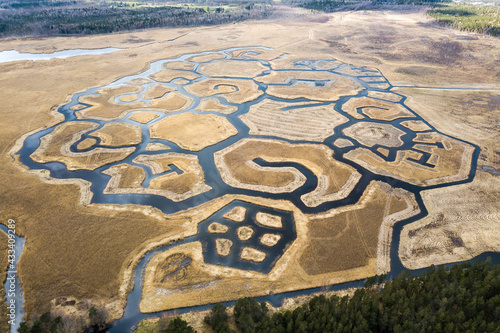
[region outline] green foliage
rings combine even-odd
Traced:
[[[489,34],[495,36],[500,36],[500,9],[498,6],[486,5],[476,5],[464,3],[457,4],[456,3],[448,5],[437,6],[426,13],[430,16],[442,24],[451,26],[457,29],[465,31],[470,31]]]
[[[4,3],[0,0],[0,37],[7,36],[80,35],[108,33],[158,27],[195,26],[220,24],[250,19],[262,19],[268,17],[273,11],[272,6],[244,6],[248,3],[238,3],[229,10],[221,6],[208,11],[204,8],[193,6],[172,5],[136,6],[125,3],[118,3],[111,5],[105,1],[94,2],[84,1],[54,1],[34,0],[27,2],[20,0],[10,3]]]
[[[308,9],[321,11],[328,12],[332,12],[342,10],[352,10],[375,9],[379,8],[384,5],[428,5],[431,3],[438,3],[449,2],[452,0],[374,0],[370,1],[356,0],[314,0],[302,3],[298,6]]]
[[[229,328],[228,321],[229,317],[226,307],[220,304],[215,304],[211,310],[211,313],[204,318],[204,321],[211,326],[215,333],[227,333],[234,332]]]
[[[179,317],[177,317],[171,320],[170,320],[166,328],[167,329],[162,330],[161,333],[193,333],[195,332],[191,326],[189,326],[187,322]]]
[[[21,322],[18,332],[23,333],[54,333],[59,332],[62,328],[63,324],[62,319],[60,316],[53,318],[49,312],[45,312],[47,313],[42,314],[38,319],[34,321],[32,327],[26,322]]]
[[[347,3],[343,0],[318,0],[320,1],[315,1],[305,2],[299,6],[308,9],[315,10],[327,12],[332,12],[343,6],[353,3],[352,1]]]
[[[235,305],[234,309],[234,313],[236,324],[240,332],[245,333],[256,332],[254,331],[259,330],[261,325],[266,322],[266,317],[268,316],[268,312],[267,305],[263,302],[259,304],[257,301],[252,298],[247,297],[238,300]]]
[[[358,289],[351,298],[334,296],[327,298],[323,295],[314,297],[310,302],[295,309],[275,313],[270,317],[265,306],[250,298],[239,299],[234,308],[235,318],[239,332],[245,333],[290,332],[500,332],[500,265],[491,266],[490,261],[467,264],[454,265],[451,269],[442,267],[437,269],[431,266],[427,272],[415,277],[405,272],[381,286],[387,276],[374,277],[367,281],[368,288]],[[377,283],[379,288],[372,288]]]

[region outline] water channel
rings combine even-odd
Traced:
[[[268,85],[255,81],[263,94],[254,100],[243,104],[228,103],[221,95],[214,95],[223,105],[237,106],[237,111],[229,115],[222,115],[216,112],[201,112],[195,110],[202,98],[186,92],[185,86],[207,78],[205,74],[198,71],[199,64],[195,63],[192,72],[200,76],[186,83],[178,80],[162,84],[192,98],[193,102],[187,110],[167,114],[157,111],[146,110],[160,115],[148,124],[140,124],[130,119],[135,110],[118,121],[140,126],[142,133],[142,142],[136,146],[134,153],[123,160],[103,166],[92,171],[83,170],[69,171],[64,164],[58,162],[40,163],[34,161],[31,156],[40,145],[40,139],[54,130],[55,126],[35,133],[27,138],[18,153],[21,163],[32,169],[49,170],[51,177],[59,179],[79,178],[91,182],[92,203],[151,205],[168,214],[195,207],[226,194],[237,194],[290,201],[303,212],[309,214],[322,212],[357,202],[371,181],[376,180],[388,183],[395,188],[402,188],[414,194],[421,210],[420,214],[395,224],[391,252],[391,277],[405,269],[399,260],[398,249],[402,227],[427,215],[420,193],[424,188],[391,177],[374,174],[343,156],[350,151],[362,146],[358,141],[348,138],[354,144],[350,147],[338,148],[333,142],[339,138],[347,138],[341,131],[359,121],[342,111],[342,105],[352,98],[368,96],[368,92],[390,92],[391,85],[380,73],[371,69],[357,68],[347,64],[342,64],[326,71],[353,80],[363,88],[358,94],[341,98],[334,102],[311,101],[304,98],[290,100],[271,96],[266,93]],[[318,142],[292,140],[271,136],[249,135],[249,127],[238,117],[248,112],[250,107],[266,99],[293,104],[288,108],[303,108],[306,101],[310,105],[330,105],[338,112],[348,118],[347,122],[336,127],[333,134],[322,142],[334,152],[335,159],[354,168],[362,177],[346,198],[323,203],[316,207],[305,206],[300,197],[314,190],[318,183],[317,177],[307,168],[297,163],[271,163],[259,158],[253,161],[263,167],[294,167],[307,178],[306,182],[291,193],[267,193],[251,190],[231,187],[223,181],[214,161],[214,153],[228,147],[244,138],[271,138],[294,144],[318,144]],[[104,190],[111,177],[102,172],[113,166],[125,163],[143,168],[146,174],[145,187],[155,176],[150,169],[131,160],[142,154],[154,155],[166,152],[195,154],[204,172],[205,183],[213,189],[179,202],[174,202],[163,196],[147,194],[103,194]],[[199,114],[214,114],[225,117],[237,130],[237,134],[198,152],[188,151],[169,141],[149,138],[149,126],[167,117],[184,112],[191,112]],[[195,241],[202,241],[205,261],[219,265],[252,270],[267,273],[283,253],[284,247],[279,246],[269,252],[269,260],[259,265],[244,263],[236,257],[222,260],[213,256],[214,249],[204,228],[206,220],[199,224],[198,234],[148,252],[136,268],[133,289],[129,295],[123,317],[114,323],[109,332],[127,332],[142,319],[160,315],[156,313],[143,314],[139,310],[142,288],[141,276],[152,257],[173,247]],[[188,61],[191,56],[223,53],[226,59],[233,59],[230,52],[245,49],[253,49],[236,61],[256,61],[268,68],[258,76],[266,76],[272,69],[268,61],[251,59],[258,49],[269,50],[261,47],[245,48],[232,48],[227,50],[184,55],[177,58],[157,61],[151,64],[149,69],[142,73],[122,78],[103,88],[123,86],[133,79],[147,79],[148,83],[143,84],[144,92],[149,87],[159,83],[151,80],[150,75],[161,70],[168,62]],[[404,144],[398,147],[386,147],[377,144],[368,148],[376,154],[378,148],[386,148],[389,152],[385,160],[394,161],[398,151],[412,148],[416,134],[401,124],[402,119],[387,121],[369,119],[373,123],[390,124],[405,133],[400,137]],[[97,88],[74,95],[71,102],[59,108],[59,112],[64,115],[66,121],[83,121],[96,123],[99,127],[85,134],[71,148],[72,152],[79,153],[76,145],[110,122],[94,119],[78,119],[71,108],[80,104],[80,97],[89,94],[96,94]],[[258,209],[282,216],[286,226],[282,233],[283,245],[292,242],[296,236],[292,214],[267,207],[261,207],[242,201],[237,204],[246,208],[250,213]],[[280,305],[284,298],[317,292],[319,288],[259,297],[259,301],[268,301],[275,306]],[[475,146],[470,174],[462,181],[424,187],[428,189],[443,187],[472,181],[476,170],[479,148]],[[166,151],[145,151],[148,143],[161,143],[171,148]],[[362,280],[332,286],[331,290],[363,285]],[[349,67],[363,73],[363,81],[356,76],[343,73],[341,69]],[[318,61],[302,61],[299,65],[316,72]],[[211,304],[177,310],[179,313],[210,308]],[[383,89],[374,87],[369,78],[389,84],[389,88]],[[425,165],[430,155],[423,153],[418,163]],[[431,125],[416,114],[413,119],[422,121],[432,129]],[[490,254],[495,262],[499,262],[499,254]],[[394,94],[402,97],[398,103],[404,106],[405,96]],[[237,242],[237,235],[232,233],[231,240]],[[217,78],[232,79],[236,77],[217,76]],[[140,96],[148,106],[150,101]],[[484,254],[477,258],[482,260],[488,255]],[[294,79],[283,86],[294,84]],[[219,210],[214,216],[225,213]],[[321,86],[323,82],[317,81],[316,85]],[[91,105],[82,105],[83,110]],[[409,271],[418,274],[421,270]],[[242,77],[237,79],[252,80]],[[290,71],[299,69],[286,69]]]

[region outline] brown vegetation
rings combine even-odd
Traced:
[[[43,163],[57,161],[65,164],[69,170],[76,170],[80,169],[89,170],[93,170],[107,164],[125,159],[128,156],[136,149],[132,148],[110,149],[102,148],[96,148],[90,151],[74,153],[70,151],[69,147],[80,139],[83,134],[99,126],[97,124],[88,122],[68,122],[60,125],[52,132],[42,138],[40,146],[31,156],[35,161]]]
[[[159,117],[160,116],[156,113],[150,112],[134,112],[134,113],[130,115],[129,119],[140,123],[145,124]]]
[[[209,225],[208,230],[211,233],[226,233],[229,229],[228,227],[219,223],[215,222],[214,222]]]
[[[313,275],[345,270],[363,266],[367,264],[369,259],[377,257],[377,252],[380,228],[384,218],[406,208],[406,203],[393,196],[390,192],[385,192],[379,183],[371,187],[372,194],[365,200],[363,205],[355,205],[342,210],[338,213],[334,212],[323,217],[319,216],[312,218],[309,225],[309,243],[300,258],[300,264],[307,273]]]
[[[479,145],[481,151],[478,163],[480,167],[483,166],[499,170],[500,166],[500,143],[498,139],[498,129],[500,125],[500,92],[493,91],[465,90],[417,89],[398,88],[399,92],[408,96],[406,103],[414,110],[423,116],[433,127],[442,132],[456,135],[460,138]],[[432,99],[432,103],[427,102]]]
[[[167,117],[159,121],[150,127],[150,132],[151,138],[157,138],[172,141],[184,149],[198,151],[204,148],[217,143],[237,134],[237,131],[227,119],[223,117],[214,115],[201,115],[194,113],[188,112]]]
[[[306,98],[311,100],[328,101],[336,101],[341,97],[355,95],[360,91],[364,89],[360,84],[353,80],[329,72],[313,71],[274,71],[267,75],[255,79],[270,86],[266,91],[269,95],[287,99]],[[309,80],[321,80],[326,82],[323,86],[318,86]],[[293,79],[299,80],[287,87],[282,85],[290,83]]]
[[[142,132],[139,126],[123,122],[115,122],[111,123],[106,123],[103,127],[92,133],[92,135],[101,139],[100,145],[105,146],[117,147],[118,146],[125,146],[136,145],[142,142]]]
[[[390,121],[401,118],[411,118],[416,116],[402,105],[367,97],[360,97],[358,98],[352,98],[342,106],[342,110],[357,119],[364,119],[364,116],[360,112],[372,119]]]
[[[266,254],[262,252],[252,248],[247,247],[243,247],[241,255],[241,259],[251,261],[257,262],[261,262],[265,260],[266,256]]]
[[[7,244],[8,246],[8,238],[6,234],[2,231],[0,231],[0,276],[5,277],[7,272],[8,262],[8,252],[7,254],[8,249]],[[0,320],[0,331],[5,332],[9,332],[9,325],[7,320],[8,310],[6,305],[2,302],[0,305],[0,315],[3,320]],[[6,293],[3,282],[0,286],[0,299],[3,300],[6,295]]]
[[[195,110],[204,112],[209,111],[218,112],[224,114],[230,114],[236,111],[237,111],[237,107],[232,105],[225,105],[221,103],[218,99],[214,98],[210,98],[206,99],[201,99],[199,106]]]
[[[167,93],[172,91],[174,89],[172,88],[161,84],[157,84],[150,87],[146,91],[142,93],[142,97],[146,99],[155,99],[159,98],[163,96]]]
[[[348,121],[346,117],[333,110],[333,106],[329,105],[323,106],[311,106],[307,107],[307,104],[301,104],[305,107],[285,111],[282,109],[292,105],[296,106],[296,103],[285,103],[266,99],[259,103],[252,105],[249,112],[239,116],[250,129],[249,133],[252,135],[266,135],[279,137],[292,140],[302,140],[323,142],[327,137],[333,135],[335,127]]]
[[[199,63],[209,62],[213,60],[222,59],[223,59],[227,56],[222,53],[207,53],[209,54],[190,56],[187,60],[192,62]]]
[[[146,106],[145,102],[140,101],[124,104],[115,102],[114,99],[121,95],[132,93],[137,93],[141,91],[143,87],[129,86],[120,86],[120,87],[100,89],[96,92],[100,95],[95,96],[91,94],[80,97],[80,102],[92,105],[90,107],[76,112],[77,117],[81,119],[87,119],[91,118],[105,120],[109,120],[121,118],[124,114],[132,109],[145,108]]]
[[[230,211],[223,215],[223,217],[236,222],[241,222],[245,219],[246,209],[246,208],[238,206],[236,207],[235,207]]]
[[[102,173],[112,176],[103,193],[118,194],[152,194],[164,196],[174,201],[178,202],[212,189],[204,183],[204,174],[199,164],[196,156],[176,153],[166,153],[158,155],[141,155],[133,159],[134,163],[142,164],[149,167],[154,175],[160,175],[150,181],[149,187],[147,188],[140,186],[144,180],[144,172],[141,168],[125,164],[115,165]],[[181,170],[181,174],[167,172],[171,170],[169,165],[175,165]]]
[[[345,62],[379,68],[395,87],[392,91],[411,97],[404,103],[439,130],[477,144],[481,147],[480,166],[499,167],[498,140],[494,140],[498,132],[498,93],[491,91],[462,91],[400,88],[406,86],[497,88],[499,71],[496,61],[500,46],[498,39],[439,28],[426,23],[423,12],[370,11],[328,14],[329,21],[318,22],[295,20],[239,23],[207,29],[159,29],[136,32],[131,43],[132,34],[116,34],[92,37],[81,37],[2,40],[1,50],[22,48],[26,52],[51,52],[55,50],[83,48],[122,47],[127,50],[99,56],[85,56],[34,62],[24,61],[2,64],[0,76],[2,115],[0,146],[5,148],[0,156],[1,177],[2,220],[16,216],[18,231],[28,239],[19,269],[25,294],[28,314],[49,309],[52,300],[71,295],[79,299],[92,297],[111,301],[125,298],[133,261],[156,236],[183,235],[185,219],[157,218],[154,211],[130,206],[105,209],[96,205],[82,206],[77,203],[81,200],[80,186],[49,183],[48,178],[22,170],[7,152],[23,134],[62,121],[61,115],[50,111],[73,94],[94,87],[103,86],[127,74],[139,73],[150,62],[192,52],[248,45],[272,45],[278,53],[297,54],[297,58],[338,58]],[[253,296],[357,279],[373,275],[376,270],[376,262],[372,260],[363,268],[308,277],[298,265],[288,265],[299,247],[304,248],[307,243],[300,235],[298,240],[285,254],[285,260],[279,262],[270,276],[275,279],[277,272],[291,272],[278,280],[260,281],[261,275],[216,281],[209,287],[180,290],[174,286],[169,297],[145,294],[145,305],[152,301],[156,310],[236,299],[244,295]],[[462,52],[452,52],[446,59],[438,60],[449,43],[460,43]],[[471,211],[481,211],[482,201],[471,202]],[[444,219],[448,219],[449,210],[443,210]],[[344,43],[351,52],[337,46]],[[206,205],[197,213],[203,216]],[[279,203],[280,208],[288,207],[286,203]],[[299,220],[299,231],[305,225]],[[123,302],[118,304],[117,309],[124,306]],[[492,239],[484,238],[487,245]],[[111,116],[103,111],[103,117]]]
[[[344,134],[354,139],[365,146],[371,147],[377,144],[388,147],[398,147],[404,145],[400,137],[407,133],[389,124],[373,123],[364,121],[360,121],[342,130]]]
[[[205,64],[201,65],[198,69],[199,71],[208,76],[246,77],[248,78],[252,78],[260,74],[269,68],[263,66],[259,61],[248,61],[226,60],[218,60]]]
[[[155,99],[150,101],[150,103],[153,108],[157,108],[168,113],[181,111],[187,109],[192,103],[192,98],[189,97],[176,91],[168,94],[161,98]]]
[[[219,95],[224,98],[229,102],[238,104],[248,102],[254,100],[264,93],[258,89],[258,85],[254,82],[250,80],[238,79],[222,79],[208,78],[194,83],[185,87],[187,91],[199,97],[209,97],[215,95]]]
[[[189,71],[175,70],[163,70],[150,75],[150,78],[156,81],[161,82],[168,83],[175,79],[182,78],[189,80],[193,80],[200,77],[198,74]]]
[[[422,121],[418,120],[407,120],[409,121],[404,121],[400,123],[403,126],[409,129],[414,132],[418,132],[431,130],[431,128],[426,124]]]
[[[326,146],[309,144],[293,145],[278,140],[250,139],[245,139],[215,154],[216,165],[219,170],[224,181],[234,187],[277,193],[290,192],[302,185],[305,181],[305,177],[295,168],[287,167],[262,167],[252,161],[257,158],[261,158],[269,162],[295,162],[306,166],[318,176],[318,186],[314,191],[303,195],[301,199],[307,204],[314,207],[325,201],[347,196],[354,187],[360,175],[352,168],[333,159],[332,153]]]
[[[271,214],[260,212],[256,214],[256,221],[262,225],[274,228],[282,228],[282,222],[280,217]]]
[[[440,264],[467,260],[487,251],[500,252],[500,227],[498,222],[500,218],[500,208],[498,204],[498,199],[500,195],[500,182],[497,176],[478,171],[473,182],[448,188],[443,188],[425,191],[422,194],[424,202],[429,211],[428,216],[404,227],[401,236],[399,254],[403,264],[410,269],[416,269],[426,267],[432,264]]]
[[[165,63],[164,66],[167,69],[181,70],[185,70],[189,71],[194,69],[195,64],[193,63],[188,62],[184,61],[172,61]]]
[[[418,160],[422,154],[415,150],[404,150],[398,151],[395,161],[391,162],[385,160],[369,150],[365,148],[357,148],[347,153],[345,157],[361,165],[374,173],[397,178],[415,185],[426,186],[440,184],[467,179],[469,175],[474,147],[470,145],[435,132],[429,133],[418,133],[414,140],[417,144],[414,149],[419,148],[418,142],[429,143],[428,150],[434,155],[440,156],[434,159],[435,166],[431,167],[416,163],[411,160]],[[442,143],[444,147],[440,148],[432,144],[437,142]]]
[[[85,150],[92,147],[93,146],[97,143],[97,140],[93,138],[86,138],[77,145],[77,149],[81,150]]]

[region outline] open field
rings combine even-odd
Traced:
[[[158,29],[130,33],[84,37],[0,40],[0,50],[17,49],[27,52],[51,52],[64,49],[118,47],[124,50],[98,56],[83,56],[34,62],[24,61],[3,64],[0,69],[2,115],[0,144],[1,222],[15,217],[19,233],[26,237],[26,247],[20,260],[19,271],[26,297],[26,310],[30,316],[55,307],[55,301],[72,297],[78,301],[89,299],[96,305],[108,304],[111,320],[121,317],[136,264],[148,249],[197,233],[197,224],[235,199],[294,213],[297,236],[267,274],[204,263],[202,247],[193,241],[162,253],[147,267],[141,310],[150,311],[236,299],[244,295],[255,296],[359,279],[387,271],[393,224],[418,212],[411,193],[391,188],[379,182],[371,183],[357,202],[320,214],[305,214],[289,201],[239,195],[222,196],[185,211],[167,215],[150,206],[89,204],[89,183],[79,180],[54,180],[45,173],[26,169],[15,155],[28,133],[63,121],[63,117],[55,111],[75,94],[92,87],[103,87],[122,77],[145,72],[150,62],[182,55],[239,46],[258,45],[273,47],[273,51],[261,55],[284,68],[289,59],[271,60],[287,52],[299,59],[339,59],[315,64],[321,70],[338,68],[340,62],[379,69],[395,88],[369,97],[397,103],[397,93],[408,97],[404,104],[438,130],[418,137],[412,153],[399,153],[396,163],[354,152],[353,161],[365,159],[375,173],[395,175],[410,183],[421,184],[428,173],[431,182],[436,176],[407,159],[416,159],[425,145],[443,141],[443,148],[429,150],[439,178],[460,175],[455,180],[464,179],[470,168],[471,142],[481,148],[478,168],[499,168],[498,125],[498,96],[500,40],[491,37],[456,31],[432,25],[423,12],[370,11],[323,14],[318,17],[299,16],[294,19],[268,22],[248,22],[204,28]],[[430,215],[405,231],[412,242],[402,243],[401,256],[409,267],[426,266],[431,260],[452,261],[469,257],[486,250],[498,250],[498,206],[495,189],[499,175],[479,171],[473,183],[422,192]],[[305,166],[317,176],[319,185],[309,199],[302,197],[312,207],[342,197],[357,185],[356,170],[336,160],[332,149],[322,144],[286,144],[262,146],[271,139],[257,139],[253,147],[226,159],[225,164],[238,160],[229,170],[235,180],[259,186],[266,182],[263,192],[293,184],[288,191],[305,181],[292,167],[260,167],[252,158],[260,157],[271,162],[292,161]],[[75,112],[85,122],[60,124],[54,133],[65,132],[61,139],[51,133],[52,149],[36,153],[43,160],[63,161],[76,168],[91,170],[108,163],[103,154],[90,163],[61,151],[68,139],[94,128],[89,118],[111,121],[123,118],[131,111],[164,111],[168,116],[155,123],[150,115],[137,116],[138,123],[160,124],[163,119],[175,119],[169,112],[186,110],[193,102],[176,90],[161,96],[161,90],[150,91],[150,97],[169,100],[150,106],[141,101],[117,102],[115,97],[144,93],[137,85],[127,83],[130,88],[99,91],[99,95],[82,96],[80,102],[93,105]],[[237,104],[255,100],[264,93],[251,80],[211,78],[185,83],[187,92],[202,98],[218,95],[229,102]],[[285,98],[304,96],[323,101],[362,91],[355,78],[338,81],[341,93],[334,97],[322,92],[315,96],[307,80],[292,88],[291,93],[279,92]],[[186,138],[168,128],[162,135],[175,135],[179,142],[188,142],[192,151],[231,136],[217,125],[205,132],[199,129]],[[117,171],[116,188],[141,189],[145,174],[136,166],[128,165]],[[210,118],[232,116],[214,100],[199,105]],[[194,184],[193,178],[173,185],[172,175],[151,183],[151,187],[177,187],[182,193],[186,184]],[[362,114],[369,118],[386,120],[403,115],[399,113],[377,113],[375,109]],[[364,72],[347,65],[338,71],[356,78]],[[183,257],[192,259],[176,276],[174,267]],[[427,131],[422,123],[408,123],[409,131]],[[191,70],[184,64],[173,66],[167,70]],[[412,172],[406,173],[390,163],[405,165]],[[209,61],[215,54],[204,54],[204,58],[188,61]],[[462,88],[455,90],[413,88],[413,87]],[[478,216],[478,227],[470,227],[474,216]],[[382,82],[366,82],[369,87],[387,84]],[[450,203],[438,206],[444,195]],[[181,161],[169,161],[182,170]],[[111,154],[128,154],[113,148]],[[272,244],[274,237],[266,236],[266,243]],[[481,233],[481,228],[491,231],[489,236]],[[427,236],[433,240],[430,245],[424,241]],[[178,133],[185,125],[181,118]],[[340,76],[332,73],[326,80]],[[258,179],[257,173],[267,177]],[[265,128],[274,128],[271,122]]]
[[[499,170],[500,164],[500,144],[497,137],[500,124],[500,91],[462,90],[423,89],[397,88],[396,91],[408,97],[407,105],[420,114],[433,126],[444,133],[460,133],[460,138],[467,141],[478,145],[482,150],[478,161],[478,168],[488,167]],[[432,105],[426,102],[432,100]]]
[[[250,129],[250,134],[257,135],[269,135],[297,141],[302,140],[322,142],[328,137],[334,134],[334,130],[337,125],[347,122],[347,118],[333,110],[333,106],[309,106],[303,103],[303,108],[283,111],[284,108],[298,104],[279,102],[267,99],[250,107],[250,111],[240,117]]]
[[[316,287],[353,279],[358,279],[387,271],[382,265],[378,264],[376,258],[379,251],[379,234],[390,231],[380,225],[411,216],[418,212],[413,205],[411,195],[402,191],[393,191],[388,185],[378,182],[371,184],[357,204],[322,214],[306,216],[286,201],[276,202],[255,197],[243,199],[282,209],[293,209],[298,235],[297,239],[269,274],[247,271],[207,264],[202,261],[202,246],[197,242],[184,244],[156,255],[147,266],[141,306],[141,311],[149,312],[203,303],[228,301],[243,296],[259,296],[303,288]],[[165,277],[164,268],[172,259],[182,255],[189,263],[180,270],[172,270],[167,279],[157,279],[158,274]],[[247,260],[262,261],[259,252],[244,249],[241,254]],[[229,246],[220,250],[230,252],[230,243],[226,245],[221,243],[221,246]],[[203,208],[209,213],[213,208],[209,205]]]
[[[218,61],[214,61],[206,64],[202,64],[199,69],[201,73],[211,76],[218,76],[241,77],[247,77],[252,78],[260,74],[268,68],[263,65],[259,62],[255,61],[256,62],[245,61],[245,62],[234,60],[222,60]]]
[[[138,126],[125,123],[120,123],[116,122],[114,123],[109,123],[105,125],[100,129],[96,131],[92,132],[92,135],[101,139],[100,144],[104,146],[109,146],[113,147],[120,146],[126,146],[135,145],[139,144],[142,140],[140,128]]]
[[[123,159],[132,153],[133,148],[110,149],[102,148],[97,148],[91,151],[81,152],[74,153],[70,151],[70,146],[74,143],[81,139],[82,134],[98,127],[98,125],[90,122],[69,122],[60,125],[55,131],[42,138],[42,142],[40,146],[33,154],[33,159],[42,163],[49,162],[58,161],[66,164],[69,170],[77,170],[79,169],[92,170],[107,164],[118,161]],[[109,136],[105,136],[104,130],[101,136],[105,145],[114,145]],[[125,144],[130,140],[137,141],[137,137],[136,133],[132,133],[132,137],[127,137]],[[131,130],[130,126],[124,128]],[[97,137],[101,133],[97,133]],[[105,143],[109,140],[109,144]],[[68,137],[71,138],[68,142]]]
[[[492,91],[456,91],[421,89],[397,89],[408,96],[408,105],[421,114],[436,128],[447,133],[460,133],[460,138],[479,145],[481,152],[478,160],[477,173],[474,182],[451,188],[423,191],[423,198],[430,214],[425,218],[409,225],[403,231],[400,247],[400,256],[406,267],[413,268],[425,267],[432,263],[452,262],[469,259],[485,251],[498,251],[497,231],[500,211],[498,203],[498,174],[494,173],[500,168],[500,144],[498,140],[498,124],[500,93]],[[434,102],[430,105],[424,106],[430,98]]]
[[[201,115],[193,113],[185,113],[165,118],[159,121],[150,128],[151,138],[165,139],[175,143],[186,150],[195,151],[199,151],[206,147],[217,143],[237,134],[237,130],[225,118],[215,115]]]
[[[368,97],[352,98],[346,103],[342,107],[345,112],[357,119],[364,119],[363,115],[357,113],[360,108],[362,113],[372,119],[389,121],[400,118],[413,117],[414,115],[400,104],[389,103],[391,102],[378,99],[374,99]],[[394,95],[387,96],[378,94],[376,97],[381,99],[388,98],[392,99]]]
[[[127,164],[116,165],[103,172],[111,177],[104,191],[105,194],[152,194],[166,197],[175,202],[181,201],[212,189],[204,183],[204,174],[195,156],[175,153],[168,153],[157,155],[140,155],[132,160],[134,163],[144,165],[150,168],[153,174],[158,176],[151,180],[148,187],[142,186],[146,176],[143,168]],[[173,165],[180,170],[180,174],[171,171],[170,165]]]
[[[495,36],[500,36],[500,10],[498,7],[491,4],[487,5],[482,4],[480,5],[469,3],[454,3],[437,6],[428,11],[428,15],[444,25],[448,25],[460,30],[473,31],[480,33],[486,33]]]
[[[500,209],[498,203],[500,192],[500,181],[498,177],[479,170],[473,183],[461,185],[451,188],[423,191],[423,199],[429,210],[428,216],[405,227],[402,233],[400,248],[400,257],[405,266],[412,269],[427,267],[431,265],[468,260],[484,252],[500,252]]]
[[[267,91],[267,93],[273,96],[287,99],[306,98],[311,100],[328,101],[335,101],[344,96],[355,95],[363,89],[359,84],[345,77],[340,77],[328,72],[294,71],[286,72],[288,71],[277,72],[275,71],[268,75],[255,79],[258,81],[270,85]],[[312,80],[326,81],[323,86],[319,86],[309,83]],[[291,86],[283,85],[291,82]]]
[[[318,185],[314,191],[303,195],[302,199],[306,205],[314,207],[324,202],[346,197],[356,184],[360,176],[353,168],[337,161],[331,157],[332,152],[327,147],[320,145],[293,145],[277,140],[243,140],[236,144],[220,151],[215,154],[216,164],[224,181],[234,187],[251,189],[263,192],[280,193],[293,191],[305,182],[304,176],[296,169],[292,167],[262,167],[255,163],[254,159],[261,158],[268,162],[294,162],[305,166],[318,176]]]
[[[231,103],[243,103],[251,101],[262,95],[262,91],[259,91],[256,83],[250,80],[232,79],[207,79],[195,82],[191,85],[185,87],[187,91],[199,97],[207,97],[215,95],[219,95]]]

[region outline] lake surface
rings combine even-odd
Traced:
[[[30,60],[35,61],[55,59],[62,59],[75,56],[88,55],[97,55],[106,54],[124,49],[116,48],[102,48],[100,49],[74,49],[59,51],[51,53],[23,53],[15,50],[11,50],[5,51],[0,52],[0,63],[4,63],[8,62]]]

